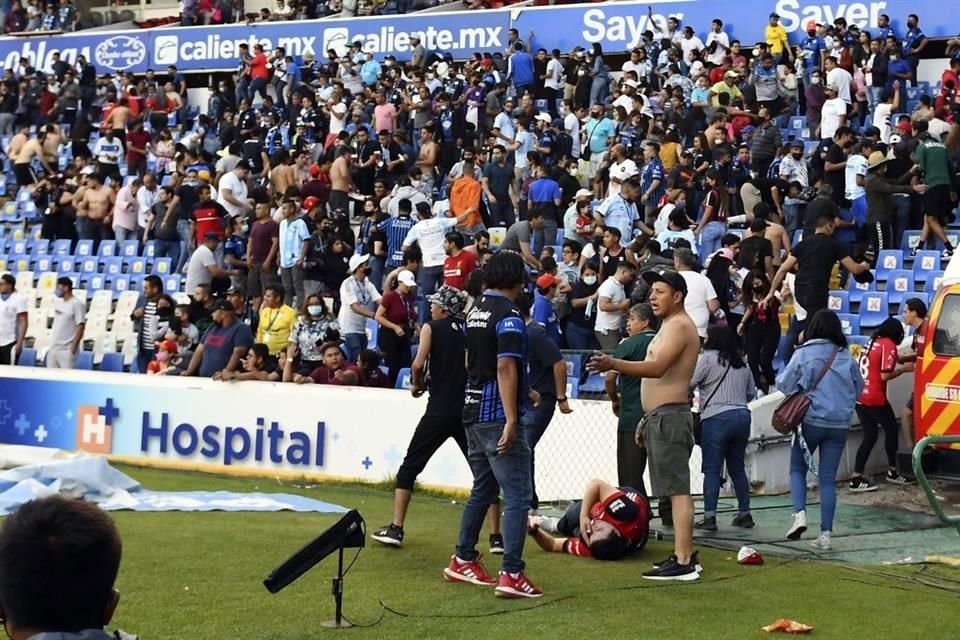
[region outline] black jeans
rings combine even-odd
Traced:
[[[858,403],[855,408],[863,430],[863,439],[856,453],[854,472],[859,475],[863,473],[868,459],[878,439],[879,430],[882,426],[884,433],[884,444],[889,468],[896,468],[896,457],[899,441],[899,431],[896,417],[891,406],[888,401],[884,406],[865,406]]]
[[[776,375],[773,366],[773,360],[780,342],[781,330],[778,317],[774,322],[752,322],[746,332],[746,350],[748,361],[756,386],[766,393],[774,382]]]
[[[417,477],[422,472],[426,465],[439,448],[445,443],[448,438],[452,437],[466,458],[467,454],[467,441],[466,434],[462,421],[462,416],[458,414],[451,417],[428,415],[422,417],[411,439],[405,457],[396,475],[396,488],[412,491]]]
[[[6,345],[0,346],[0,365],[11,365],[15,364],[14,359],[14,348],[16,343],[13,342]]]
[[[400,337],[392,330],[381,327],[378,336],[379,346],[384,355],[384,361],[388,368],[388,374],[391,386],[395,385],[400,370],[411,365],[411,341],[409,331]]]

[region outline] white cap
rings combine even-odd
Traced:
[[[635,89],[639,86],[637,82],[631,79],[628,79],[623,82],[623,86],[628,86]]]
[[[581,188],[575,194],[575,199],[586,198],[592,198],[594,194],[593,191],[587,189]]]
[[[550,123],[552,122],[552,119],[550,115],[545,113],[539,113],[536,117],[535,119]]]
[[[892,134],[889,139],[889,142],[891,145],[900,143],[902,141],[902,137],[898,134]]]
[[[87,165],[82,170],[81,168],[80,174],[83,175],[91,175],[95,173],[95,168],[92,166]]]
[[[398,274],[397,279],[399,283],[407,286],[412,287],[416,286],[416,282],[414,274],[409,270],[404,269]]]
[[[349,273],[354,273],[357,269],[357,268],[366,263],[369,259],[369,254],[355,254],[350,258],[349,263]]]

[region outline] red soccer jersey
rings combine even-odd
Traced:
[[[889,338],[881,337],[871,342],[867,349],[863,351],[860,357],[860,371],[866,383],[858,401],[861,405],[875,407],[887,404],[887,382],[881,378],[881,373],[892,373],[896,367],[898,354],[896,345]]]
[[[463,290],[467,279],[472,272],[477,268],[477,258],[472,252],[466,251],[461,251],[461,253],[455,257],[451,256],[446,257],[443,266],[444,284]]]
[[[632,488],[622,488],[603,501],[593,505],[590,511],[590,519],[604,521],[614,526],[626,542],[629,549],[633,550],[641,547],[645,544],[649,530],[650,510],[646,498]],[[571,538],[564,542],[563,552],[582,557],[591,557],[589,547],[582,538]]]

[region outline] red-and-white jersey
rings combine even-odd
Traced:
[[[627,544],[629,551],[634,551],[643,547],[646,543],[649,531],[650,509],[648,501],[640,492],[628,487],[622,487],[603,501],[593,505],[590,510],[590,518],[595,521],[604,521],[615,527]],[[568,539],[564,543],[563,552],[582,557],[591,557],[589,547],[582,537]]]
[[[867,348],[861,354],[859,363],[861,375],[866,383],[858,401],[861,405],[874,407],[887,405],[887,382],[881,378],[881,373],[891,373],[896,369],[898,355],[897,348],[893,341],[885,336],[872,341]]]

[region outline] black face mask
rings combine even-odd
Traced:
[[[797,160],[801,160],[803,156],[803,154],[801,153],[791,153],[792,157]]]
[[[173,313],[173,309],[170,307],[157,307],[157,313],[158,317],[163,318],[168,318],[172,317]]]

